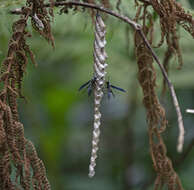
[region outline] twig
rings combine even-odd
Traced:
[[[191,113],[194,114],[194,109],[187,109],[186,111],[187,113]]]
[[[66,6],[70,6],[74,5],[79,6],[90,8],[98,10],[102,12],[104,12],[108,14],[118,18],[129,24],[136,30],[141,30],[141,25],[137,23],[131,19],[126,16],[121,15],[115,12],[103,7],[104,6],[101,6],[93,4],[86,3],[75,1],[61,1],[59,2],[55,2],[54,5],[55,7]],[[15,14],[23,14],[23,13],[22,9],[14,9],[16,10],[11,10],[10,13]],[[48,3],[44,4],[45,7],[49,7],[51,6],[50,3]]]
[[[113,16],[116,17],[130,25],[139,33],[148,49],[149,49],[153,57],[161,70],[162,73],[164,78],[166,81],[170,90],[171,95],[178,119],[179,132],[178,143],[177,148],[178,152],[182,152],[184,140],[184,128],[182,116],[180,109],[175,91],[173,86],[170,80],[169,79],[167,74],[163,66],[160,62],[159,59],[152,48],[146,37],[143,32],[142,27],[142,26],[126,16],[124,16],[113,11],[98,5],[94,4],[85,3],[76,1],[62,1],[58,2],[55,2],[54,5],[55,7],[66,6],[71,6],[73,5],[85,7],[95,9]],[[11,11],[9,11],[13,14],[23,14],[22,9],[16,9]],[[48,7],[52,6],[51,5],[50,3],[47,3],[43,6]],[[139,0],[145,3],[149,3],[149,1],[145,0]]]
[[[163,76],[167,83],[170,90],[171,96],[173,100],[173,102],[176,112],[178,120],[179,132],[178,142],[177,146],[177,150],[178,152],[182,152],[184,141],[184,135],[185,131],[184,130],[184,126],[182,116],[180,109],[180,107],[177,98],[174,88],[174,87],[169,79],[167,74],[163,66],[160,62],[157,56],[153,50],[147,39],[144,34],[142,30],[137,31],[139,32],[139,33],[142,37],[145,43],[145,44],[152,54],[156,62],[160,68],[162,72]]]

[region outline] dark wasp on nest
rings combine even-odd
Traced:
[[[80,91],[85,88],[89,89],[87,90],[88,92],[88,96],[90,96],[95,87],[96,77],[94,76],[93,78],[82,85],[81,84],[80,88],[77,90]],[[109,78],[106,82],[106,84],[105,88],[107,92],[108,99],[110,99],[112,94],[113,97],[115,97],[115,96],[112,89],[115,89],[122,92],[126,92],[125,90],[119,87],[115,86],[110,83]]]
[[[95,87],[96,77],[94,76],[93,78],[82,85],[81,86],[78,90],[79,91],[80,91],[84,88],[87,88],[88,90],[88,96],[90,96]]]

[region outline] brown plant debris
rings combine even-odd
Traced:
[[[54,16],[53,10],[55,1],[53,0],[49,0],[51,7],[50,5],[49,11],[49,13],[53,18]]]
[[[171,55],[176,54],[178,58],[179,64],[179,68],[181,67],[183,63],[181,51],[179,44],[179,38],[177,32],[177,24],[183,27],[186,31],[190,33],[190,34],[194,39],[194,20],[192,17],[192,15],[184,10],[180,3],[176,2],[176,0],[165,0],[167,1],[159,0],[150,0],[149,3],[153,8],[159,16],[160,18],[161,38],[160,42],[158,43],[157,47],[160,47],[163,43],[165,38],[168,46],[168,50],[169,52],[164,56],[168,56],[164,58],[164,64],[168,65],[169,58]]]
[[[153,57],[158,64],[161,69],[162,73],[164,77],[164,83],[163,94],[165,91],[165,87],[167,82],[173,101],[173,103],[175,107],[178,119],[179,134],[177,146],[177,150],[178,152],[182,152],[184,141],[184,128],[182,116],[178,102],[173,85],[172,84],[168,78],[167,74],[168,72],[168,63],[172,55],[171,49],[172,48],[168,46],[167,52],[166,52],[164,61],[163,66],[161,64],[159,60],[153,51],[151,47],[152,41],[153,43],[154,33],[154,24],[153,15],[147,10],[148,4],[146,3],[143,4],[145,5],[138,5],[138,7],[135,18],[133,19],[136,21],[142,21],[143,28],[145,28],[146,25],[147,31],[147,38],[146,37],[143,33],[143,31],[140,31],[141,38],[143,36],[144,36],[143,39],[145,44],[150,51]],[[148,37],[149,40],[147,40]]]
[[[90,9],[90,14],[92,19],[93,25],[95,22],[95,10],[94,9]],[[84,0],[82,1],[90,4],[96,4],[95,0]]]
[[[44,5],[44,0],[27,0],[27,2],[28,6],[32,6],[32,11],[31,22],[34,29],[38,32],[49,42],[50,42],[54,49],[54,38],[52,34],[51,29],[50,22],[51,22],[50,18],[48,14],[48,12]],[[50,0],[50,6],[49,11],[50,15],[54,16],[53,13],[54,1],[52,0]]]
[[[17,101],[18,97],[23,97],[21,92],[22,90],[22,86],[23,76],[25,72],[28,61],[28,55],[32,61],[35,65],[34,57],[32,52],[26,42],[26,38],[31,36],[26,30],[27,22],[35,5],[30,1],[28,1],[27,7],[23,7],[22,10],[23,13],[18,21],[14,22],[12,27],[13,33],[10,40],[8,49],[7,56],[1,65],[0,76],[0,81],[2,85],[0,92],[0,186],[1,190],[14,190],[21,189],[28,190],[32,189],[32,184],[35,190],[50,190],[50,185],[47,179],[44,166],[42,162],[38,157],[35,150],[34,146],[24,137],[24,129],[22,124],[19,120]],[[49,39],[51,39],[50,32],[49,30],[45,30],[44,32]],[[44,23],[44,27],[47,28],[47,24],[45,24],[44,15],[40,21]],[[40,14],[40,12],[35,8],[35,13]],[[14,179],[10,177],[14,174]]]
[[[154,59],[160,68],[170,90],[174,105],[177,113],[180,133],[178,147],[180,152],[182,149],[184,137],[184,129],[180,110],[174,88],[167,75],[168,62],[172,55],[177,54],[180,67],[182,64],[182,57],[179,45],[179,39],[177,33],[177,24],[180,25],[194,37],[194,21],[191,15],[184,10],[181,5],[174,0],[170,0],[164,1],[160,0],[134,0],[137,7],[137,13],[135,19],[133,20],[126,16],[121,15],[113,11],[106,8],[105,3],[109,2],[108,0],[104,1],[103,6],[96,4],[101,1],[89,0],[85,0],[65,1],[57,0],[54,4],[57,7],[63,7],[60,11],[67,13],[69,8],[73,8],[77,9],[78,6],[91,9],[91,11],[98,10],[120,19],[133,27],[136,31],[135,36],[136,56],[137,54],[139,73],[139,81],[143,91],[144,97],[143,101],[147,111],[147,120],[149,127],[150,150],[155,169],[157,173],[157,177],[155,183],[155,190],[160,189],[166,184],[169,190],[183,190],[180,180],[173,168],[171,161],[167,156],[167,151],[161,135],[165,130],[167,124],[165,112],[159,101],[155,91],[156,74],[152,64]],[[1,157],[0,167],[2,167],[2,163],[9,162],[11,159],[8,153],[6,146],[10,146],[16,142],[11,140],[10,136],[13,134],[13,127],[8,127],[4,127],[4,122],[9,122],[8,126],[12,126],[14,119],[18,117],[18,113],[11,110],[17,105],[14,96],[18,96],[19,84],[16,89],[14,83],[4,81],[11,76],[10,73],[10,62],[14,62],[13,59],[8,56],[2,69],[2,74],[0,80],[3,81],[6,87],[12,95],[12,100],[4,98],[0,103],[2,109],[0,111],[0,117],[2,120],[0,123],[0,131],[2,139],[0,139],[0,147],[2,150],[4,156]],[[49,28],[45,22],[49,20],[46,15],[46,7],[52,8],[53,4],[51,0],[50,3],[43,4],[43,0],[27,0],[33,8],[34,12],[31,16],[35,26],[40,33],[52,42],[53,38]],[[154,36],[154,15],[159,15],[160,19],[161,33],[161,40],[158,45],[158,47],[162,45],[165,40],[169,49],[165,56],[165,64],[163,67],[151,46]],[[23,9],[18,9],[10,12],[14,14],[21,14],[25,15]],[[35,170],[44,173],[44,167],[42,167],[40,160],[35,159],[41,169]],[[150,13],[146,10],[148,6],[152,6],[154,10],[154,13]],[[33,58],[32,54],[27,45],[26,49],[30,54],[32,60]],[[143,23],[143,28],[137,21],[142,19]],[[12,181],[8,179],[5,183],[12,185]],[[21,53],[18,53],[17,58],[18,59],[23,57]],[[12,107],[5,101],[13,102]],[[19,159],[20,154],[15,154],[15,158]],[[13,81],[19,79],[14,74]],[[2,98],[7,91],[2,90]],[[34,177],[35,180],[39,179],[44,177]],[[118,8],[121,1],[117,0]],[[29,161],[25,168],[29,168]],[[4,115],[9,119],[4,120]],[[26,153],[26,159],[30,160]],[[7,139],[9,139],[10,143],[7,143]],[[17,152],[17,149],[15,150],[11,152]],[[30,178],[28,172],[26,175]],[[7,133],[12,134],[7,136]],[[8,168],[9,165],[4,165]],[[32,168],[36,168],[34,165]],[[7,173],[8,176],[11,173]],[[34,185],[37,182],[33,182]]]
[[[106,8],[110,8],[111,7],[110,4],[109,0],[101,0],[102,5]]]
[[[162,135],[166,128],[167,122],[164,109],[161,105],[158,99],[157,95],[155,91],[156,83],[156,74],[155,70],[153,66],[153,60],[152,56],[142,40],[138,32],[135,32],[135,43],[138,68],[138,78],[143,91],[144,96],[143,101],[145,107],[147,111],[147,121],[149,128],[149,135],[150,151],[155,171],[157,172],[157,177],[156,177],[154,190],[159,190],[166,184],[169,190],[183,190],[181,183],[178,176],[174,170],[170,158],[167,157],[167,152],[166,147],[163,140]],[[144,33],[149,34],[149,29],[144,26]]]
[[[116,8],[120,14],[121,10],[120,7],[122,0],[117,0],[116,4]]]

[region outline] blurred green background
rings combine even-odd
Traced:
[[[32,29],[29,22],[28,30],[32,33],[32,37],[28,41],[35,55],[38,67],[29,64],[25,76],[23,92],[27,99],[27,103],[19,99],[20,117],[25,127],[25,136],[34,142],[40,158],[44,161],[49,179],[53,190],[130,190],[153,189],[153,183],[155,176],[149,152],[146,118],[146,113],[142,101],[142,92],[137,79],[137,67],[134,54],[133,39],[133,30],[124,23],[112,17],[106,17],[107,33],[107,44],[106,49],[108,56],[107,62],[109,66],[107,72],[111,82],[115,85],[126,89],[127,93],[115,92],[116,97],[109,100],[105,96],[101,107],[102,113],[101,139],[96,168],[96,176],[92,179],[88,178],[88,168],[91,150],[93,111],[93,97],[88,97],[86,92],[78,92],[78,88],[93,76],[93,41],[94,37],[92,21],[87,11],[83,13],[76,13],[71,12],[67,15],[57,15],[57,9],[52,27],[56,46],[54,50],[49,44]],[[177,70],[178,65],[176,57],[171,59],[169,76],[175,86],[183,116],[186,131],[184,148],[186,148],[194,137],[194,115],[186,113],[185,109],[189,108],[194,109],[194,61],[193,56],[194,42],[191,36],[179,27],[180,42],[183,54],[184,64],[182,70]],[[182,157],[176,150],[178,131],[176,115],[169,92],[163,97],[161,96],[162,82],[161,72],[155,63],[158,78],[157,83],[158,94],[166,111],[169,124],[164,136],[164,139],[168,149],[168,154],[173,160],[175,169],[180,176],[185,189],[190,190],[194,189],[194,166],[193,161],[194,151],[192,150],[184,161],[179,164],[174,163]],[[0,63],[4,59],[8,46],[8,42],[11,35],[11,26],[14,20],[17,20],[18,16],[9,14],[9,10],[22,4],[23,0],[10,1],[0,0]],[[133,1],[127,4],[125,0],[121,6],[123,13],[133,17],[135,13]],[[193,1],[181,0],[180,2],[188,9],[194,9]],[[160,49],[155,50],[161,59],[164,57],[165,45]],[[155,36],[155,44],[161,39],[157,30]]]

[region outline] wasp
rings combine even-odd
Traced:
[[[79,89],[80,92],[83,88],[87,88],[89,90],[87,90],[88,92],[88,96],[90,96],[95,87],[96,83],[96,77],[93,77],[93,78],[82,85],[81,86]],[[125,90],[119,87],[112,85],[109,80],[107,82],[106,80],[106,85],[105,87],[107,91],[107,95],[109,100],[112,94],[113,97],[115,97],[115,96],[112,89],[114,89],[118,90],[122,92],[126,92]]]
[[[93,78],[82,85],[81,86],[78,90],[79,91],[80,91],[84,88],[86,87],[88,92],[88,96],[90,96],[95,87],[96,83],[96,77],[93,77]]]
[[[125,90],[119,87],[112,85],[111,84],[109,80],[107,81],[106,82],[106,86],[108,99],[110,99],[112,93],[113,98],[114,97],[116,96],[114,94],[112,88],[118,90],[122,92],[127,92]]]

